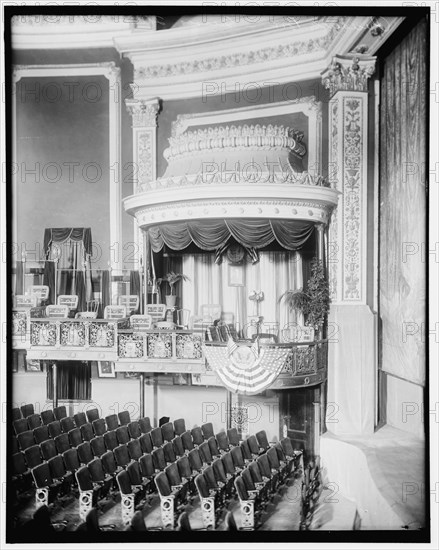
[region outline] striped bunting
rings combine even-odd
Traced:
[[[208,362],[226,388],[232,392],[247,395],[255,395],[270,387],[281,371],[290,350],[285,348],[267,347],[259,347],[257,341],[250,346],[237,344],[230,337],[227,346],[203,346],[203,351]]]

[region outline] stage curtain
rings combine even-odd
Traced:
[[[76,362],[72,361],[66,362],[58,361],[57,365],[58,399],[83,400],[91,400],[91,362]],[[53,394],[52,365],[47,370],[47,398],[53,400]]]
[[[49,254],[51,246],[53,242],[62,243],[70,240],[83,243],[84,249],[87,254],[92,254],[92,243],[91,228],[46,228],[44,235],[44,249],[46,256]]]
[[[140,276],[138,270],[134,270],[130,272],[130,293],[131,295],[135,295],[139,297],[139,310],[142,299],[141,287],[140,280]]]
[[[54,262],[50,261],[44,261],[44,267],[43,284],[49,287],[49,294],[47,302],[46,301],[47,305],[54,304],[56,303],[55,288],[55,266]]]
[[[84,275],[83,271],[79,271],[76,275],[76,293],[78,297],[78,311],[86,311],[87,306],[85,281],[84,279]]]
[[[24,294],[24,273],[23,266],[24,262],[22,261],[17,261],[16,264],[16,275],[15,290],[15,294],[21,295]]]
[[[208,219],[210,220],[196,220],[189,222],[170,223],[152,227],[148,232],[153,251],[157,253],[166,245],[169,249],[178,251],[185,249],[192,241],[199,249],[207,251],[213,251],[223,247],[231,236],[244,247],[258,249],[266,247],[276,239],[286,250],[299,250],[307,241],[314,231],[314,223],[295,220],[236,219],[224,220]]]
[[[106,306],[111,304],[111,300],[110,277],[110,272],[107,270],[103,270],[101,273],[101,305],[100,310],[98,313],[99,318],[103,318],[104,311]]]

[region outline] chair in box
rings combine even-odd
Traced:
[[[164,529],[174,529],[175,521],[175,513],[178,509],[178,505],[175,501],[179,494],[179,488],[174,490],[172,489],[165,471],[158,473],[155,477],[155,484],[159,493],[161,509],[161,517]]]
[[[135,510],[134,493],[133,493],[129,475],[127,471],[122,471],[117,474],[116,478],[119,489],[121,496],[122,521],[126,528],[130,524]]]
[[[227,435],[229,442],[230,446],[237,446],[240,444],[240,440],[239,435],[236,428],[231,428],[227,430]]]
[[[71,447],[76,447],[82,443],[82,437],[80,428],[76,427],[69,431],[68,434]]]
[[[163,448],[165,459],[168,464],[171,463],[175,462],[177,459],[172,442],[167,441],[163,446]]]
[[[128,431],[128,429],[126,425],[122,425],[124,426],[120,426],[115,430],[117,439],[120,445],[121,444],[126,444],[130,441],[130,437]]]
[[[151,454],[156,472],[159,472],[164,470],[167,465],[164,454],[164,451],[162,447],[155,449],[151,452]]]
[[[23,451],[32,446],[35,444],[34,436],[32,431],[29,430],[18,434],[17,437],[19,448]]]
[[[120,306],[124,306],[129,315],[130,315],[137,312],[139,307],[139,297],[136,295],[127,295],[123,296],[119,296],[118,299],[118,305]]]
[[[53,439],[58,436],[62,434],[62,430],[61,425],[59,420],[56,420],[48,424],[48,428],[50,436]]]
[[[58,453],[58,455],[48,460],[50,471],[54,484],[58,485],[58,492],[60,495],[64,495],[70,492],[71,487],[73,479],[72,474],[67,472],[63,459],[62,455]]]
[[[257,440],[261,452],[263,452],[269,449],[270,448],[270,444],[265,430],[261,430],[255,434],[255,436]]]
[[[90,445],[93,453],[95,457],[99,457],[106,452],[107,449],[105,445],[104,438],[103,436],[96,436],[90,441]]]
[[[47,425],[56,420],[52,409],[48,410],[46,410],[41,412],[41,418],[44,425]]]
[[[103,498],[107,496],[111,488],[113,483],[113,479],[111,475],[105,473],[103,468],[101,459],[97,457],[88,463],[87,467],[90,473],[91,477],[94,487],[99,489],[99,498]]]
[[[153,321],[151,315],[131,315],[130,320],[130,327],[133,329],[131,330],[140,332],[148,330],[152,328],[152,323]]]
[[[201,472],[203,468],[203,461],[199,451],[197,448],[195,448],[188,453],[188,457],[191,468],[193,472]]]
[[[40,448],[42,456],[45,461],[47,461],[58,454],[58,452],[56,448],[55,441],[52,439],[48,439],[40,444]]]
[[[138,421],[132,421],[127,425],[129,434],[132,439],[138,439],[142,434],[139,423]]]
[[[91,424],[92,430],[96,436],[103,435],[107,432],[107,427],[105,421],[105,419],[101,418],[100,418],[93,420]]]
[[[56,319],[64,319],[68,318],[69,314],[69,307],[66,305],[47,305],[45,311],[45,316],[49,318]]]
[[[200,498],[201,504],[202,516],[203,524],[205,529],[215,529],[215,497],[211,493],[208,487],[204,474],[199,474],[195,479],[195,484]]]
[[[33,430],[34,429],[40,427],[42,424],[41,416],[35,413],[30,415],[26,418],[28,423],[29,429]]]
[[[143,453],[141,447],[140,441],[136,440],[131,440],[127,443],[127,447],[129,455],[131,459],[136,461],[141,457]]]
[[[37,444],[39,444],[46,440],[50,438],[48,427],[45,425],[35,428],[33,431],[34,438]]]
[[[162,446],[164,442],[161,428],[157,426],[157,428],[152,429],[150,433],[151,438],[154,448],[158,448]]]
[[[81,424],[80,430],[83,441],[91,441],[95,436],[96,435],[103,435],[101,434],[96,434],[91,423],[88,422],[82,425]]]
[[[239,499],[240,504],[241,518],[241,524],[243,529],[252,530],[255,528],[254,500],[251,499],[241,475],[239,475],[234,481],[235,488]]]
[[[181,436],[186,430],[185,424],[185,420],[182,418],[174,420],[174,429],[175,435]]]
[[[109,305],[105,307],[104,312],[104,319],[114,320],[117,319],[122,319],[127,317],[127,313],[126,308],[127,307],[119,305],[115,306],[113,305]]]
[[[40,464],[42,464],[43,460],[42,459],[39,445],[34,445],[32,446],[27,448],[24,452],[26,463],[28,468],[31,469]]]
[[[13,421],[13,424],[14,430],[17,435],[24,432],[29,430],[29,428],[28,423],[26,418],[23,418]]]
[[[128,425],[131,421],[130,415],[129,411],[122,411],[118,413],[119,424],[122,426],[124,425]]]
[[[122,444],[118,446],[113,450],[114,455],[117,465],[123,468],[125,468],[131,461],[126,444]]]
[[[196,447],[200,445],[204,442],[204,437],[202,432],[201,427],[196,426],[191,430],[191,434],[194,446]]]
[[[107,426],[107,430],[116,430],[119,426],[118,418],[116,414],[112,414],[114,415],[109,415],[105,417],[105,421]]]
[[[153,324],[164,320],[167,307],[165,304],[147,304],[145,307],[145,314],[149,315],[153,318],[152,319]]]
[[[35,496],[36,508],[44,505],[48,506],[49,502],[49,497],[52,501],[51,497],[56,495],[58,488],[53,481],[50,470],[49,463],[44,462],[32,469],[31,473],[35,483],[36,491]]]
[[[139,439],[143,453],[151,453],[153,450],[153,446],[150,435],[149,433],[145,433],[141,435]]]
[[[208,464],[210,465],[212,463],[213,459],[208,441],[204,441],[198,448],[199,452],[204,464]]]
[[[192,438],[191,432],[190,431],[186,431],[181,435],[181,439],[183,443],[184,449],[189,452],[195,448]]]
[[[70,417],[64,417],[60,419],[61,428],[64,433],[68,433],[69,431],[74,429],[76,427],[73,418],[73,417],[68,416]]]
[[[181,457],[185,454],[182,440],[180,436],[176,436],[172,439],[172,443],[174,451],[176,457]]]
[[[96,498],[97,492],[99,490],[94,488],[90,472],[87,467],[87,466],[83,466],[74,473],[76,478],[79,490],[79,515],[82,521],[85,521],[87,513],[90,511]]]
[[[142,432],[143,433],[149,433],[152,429],[152,428],[149,417],[144,417],[139,419],[139,425]]]
[[[33,404],[25,404],[20,407],[22,414],[23,418],[26,418],[31,415],[35,413]]]
[[[88,420],[88,422],[93,423],[93,421],[99,419],[100,417],[99,411],[97,408],[95,408],[91,409],[86,411],[86,415]]]
[[[13,408],[11,413],[12,421],[18,420],[22,418],[22,416],[21,411],[19,407],[14,407],[16,408]]]
[[[105,447],[108,451],[112,451],[120,444],[118,440],[117,439],[116,430],[112,430],[108,432],[105,432],[103,436],[104,438]]]
[[[77,447],[78,456],[81,463],[82,464],[86,465],[87,464],[94,458],[90,443],[89,441],[85,441]]]
[[[62,454],[65,466],[67,471],[73,474],[80,468],[80,462],[77,450],[75,447],[66,451]]]
[[[67,417],[67,413],[66,406],[59,406],[53,409],[53,411],[54,415],[56,420],[60,420],[63,418]]]
[[[76,427],[80,428],[80,427],[88,422],[86,415],[84,412],[79,412],[81,413],[77,413],[73,416]]]
[[[201,428],[204,439],[204,440],[208,440],[210,437],[214,436],[213,424],[209,422],[202,425]]]
[[[70,441],[67,433],[62,433],[54,438],[55,443],[58,453],[61,454],[65,451],[71,448]]]
[[[221,453],[226,452],[230,450],[230,446],[229,441],[227,435],[224,431],[219,431],[215,436],[216,441],[219,449]]]
[[[70,315],[73,311],[76,311],[78,307],[78,296],[76,295],[59,295],[57,299],[57,305],[60,306],[67,306]]]
[[[161,426],[162,436],[164,441],[171,441],[174,437],[175,433],[174,432],[174,427],[172,422],[167,422]]]

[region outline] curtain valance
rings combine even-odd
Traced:
[[[197,220],[186,222],[178,222],[154,226],[148,229],[152,250],[157,253],[165,246],[176,251],[182,250],[191,244],[192,242],[202,250],[212,251],[224,246],[231,237],[246,248],[252,247],[257,249],[265,247],[275,240],[284,248],[291,251],[301,249],[313,232],[314,228],[314,222],[292,220],[248,219],[211,219],[207,220]]]
[[[46,256],[49,254],[51,243],[62,243],[70,240],[83,243],[85,253],[92,254],[92,243],[91,228],[46,228],[44,234],[44,249]]]

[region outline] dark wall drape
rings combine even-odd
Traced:
[[[24,294],[24,277],[23,262],[21,261],[17,261],[16,264],[16,277],[15,290],[15,294],[20,294],[18,295]]]
[[[130,274],[130,293],[131,295],[135,295],[139,297],[139,310],[140,308],[140,304],[142,300],[142,297],[140,281],[140,276],[138,271],[131,271]]]
[[[86,289],[85,284],[84,273],[81,271],[76,273],[76,293],[78,297],[78,311],[86,311],[87,304],[86,303]]]
[[[381,144],[380,149],[380,255],[379,282],[379,312],[382,324],[381,345],[381,368],[404,379],[423,384],[425,380],[425,349],[420,328],[425,320],[425,299],[426,295],[425,262],[422,257],[421,248],[426,240],[426,197],[425,174],[426,150],[427,69],[426,65],[427,49],[427,23],[423,19],[393,51],[384,61],[382,72],[380,115]],[[404,322],[414,323],[411,327],[418,327],[416,334],[404,338]]]
[[[107,305],[111,305],[111,299],[110,278],[110,274],[108,270],[103,270],[101,273],[101,309],[98,313],[98,317],[102,318],[104,313],[105,308]]]
[[[85,400],[91,399],[91,363],[67,361],[65,362],[59,361],[57,364],[58,399]],[[47,398],[51,400],[53,399],[52,365],[47,370]]]
[[[202,250],[212,251],[224,246],[231,237],[245,247],[258,249],[266,247],[275,240],[286,249],[292,251],[300,249],[307,241],[314,231],[314,224],[310,222],[292,220],[236,219],[224,220],[209,219],[174,223],[151,227],[149,231],[149,238],[154,252],[159,252],[165,245],[172,250],[182,250],[193,243]]]
[[[44,261],[44,265],[43,284],[49,286],[49,294],[47,302],[46,301],[47,305],[54,304],[56,303],[55,288],[55,265],[53,261]]]

